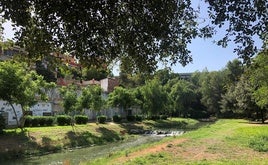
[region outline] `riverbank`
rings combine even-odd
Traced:
[[[195,164],[218,165],[232,164],[241,165],[268,165],[268,124],[262,124],[250,123],[244,120],[220,120],[215,123],[187,133],[181,136],[166,138],[158,143],[151,144],[137,147],[115,153],[111,156],[104,156],[103,158],[92,161],[86,161],[80,164],[85,165],[102,165],[111,164],[117,165],[121,164],[128,165],[144,164],[145,165],[153,164],[157,165],[170,164],[178,164],[197,165]]]
[[[141,122],[130,122],[114,123],[110,122],[105,124],[89,123],[85,125],[65,126],[40,127],[34,128],[26,128],[24,133],[17,129],[13,129],[5,130],[4,134],[0,136],[0,153],[1,157],[0,158],[2,161],[6,159],[22,159],[26,158],[54,153],[71,150],[78,148],[82,148],[87,147],[107,144],[115,142],[123,142],[128,140],[136,136],[131,133],[131,130],[157,130],[167,128],[170,130],[192,130],[200,127],[204,123],[201,123],[196,120],[191,119],[187,119],[171,118],[173,119],[154,121],[148,120]]]

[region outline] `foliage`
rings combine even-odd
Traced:
[[[251,64],[249,72],[251,81],[256,87],[256,88],[253,94],[253,96],[256,101],[256,103],[259,107],[264,109],[264,108],[268,109],[268,56],[268,50],[264,50],[258,54],[254,60],[252,66]]]
[[[224,75],[219,70],[218,72],[214,71],[215,72],[203,73],[205,74],[203,78],[201,80],[201,86],[200,90],[202,95],[202,99],[201,100],[202,104],[206,106],[208,112],[213,115],[219,115],[220,106],[219,102],[222,98],[222,94],[224,94],[225,90],[223,87],[224,87]]]
[[[101,115],[103,116],[98,116],[97,119],[98,122],[102,124],[104,124],[106,122],[107,118],[107,116]]]
[[[172,110],[180,116],[182,116],[187,117],[192,106],[195,101],[196,103],[196,97],[195,88],[192,83],[189,82],[184,80],[179,80],[178,82],[171,87],[171,92],[169,93],[170,97],[172,100]]]
[[[82,75],[84,80],[91,80],[93,79],[98,81],[102,79],[107,78],[110,73],[111,72],[102,68],[97,68],[93,66],[91,67],[84,67],[82,70]]]
[[[75,117],[74,115],[75,121],[75,123],[78,124],[87,124],[89,119],[88,120],[88,116],[82,115],[76,115]]]
[[[136,115],[135,118],[136,121],[141,122],[143,120],[143,116],[141,115]]]
[[[12,106],[12,104],[20,104],[22,108],[23,114],[22,119],[19,124],[19,122],[17,118],[17,123],[22,129],[24,125],[24,116],[29,107],[35,104],[36,103],[38,98],[42,100],[46,100],[47,98],[45,91],[45,88],[49,87],[51,85],[44,81],[42,76],[37,75],[35,71],[30,71],[27,67],[25,63],[19,63],[12,61],[7,61],[3,62],[0,62],[0,99],[2,99],[6,101]],[[15,111],[13,106],[13,111]]]
[[[136,117],[133,115],[127,115],[126,117],[127,121],[132,122],[136,120]]]
[[[198,36],[211,36],[210,28],[206,27],[199,28],[197,18],[199,13],[192,8],[191,1],[147,1],[142,3],[134,1],[85,1],[81,2],[75,1],[36,1],[32,0],[20,2],[10,1],[0,1],[1,13],[5,19],[13,21],[16,25],[21,27],[16,35],[22,45],[24,44],[29,52],[29,55],[43,55],[50,50],[56,47],[63,47],[63,51],[74,52],[82,61],[86,61],[90,65],[101,65],[104,63],[109,63],[120,58],[122,63],[128,67],[133,68],[139,71],[147,71],[151,72],[156,68],[157,60],[164,61],[170,60],[171,63],[179,62],[184,65],[188,63],[192,60],[187,45],[193,39]]]
[[[118,115],[114,115],[112,119],[113,119],[113,122],[120,122],[122,119],[122,117]]]
[[[46,126],[52,126],[54,124],[55,118],[56,117],[48,116],[27,116],[25,119],[25,127],[31,127]]]
[[[5,129],[6,125],[4,117],[0,114],[0,134],[2,134],[4,129]]]
[[[68,114],[77,110],[78,102],[77,98],[78,96],[77,97],[78,93],[77,95],[78,90],[76,86],[70,85],[72,86],[64,87],[66,86],[61,87],[60,92],[60,93],[62,97],[62,102],[64,109],[65,114]]]
[[[115,107],[122,107],[125,111],[132,106],[136,104],[136,101],[134,97],[133,91],[129,90],[122,87],[117,87],[113,90],[114,91],[110,93],[108,97],[108,105]]]
[[[58,115],[60,116],[56,116],[56,120],[58,125],[60,126],[71,125],[72,118],[70,117],[72,116],[62,115]]]
[[[246,62],[257,52],[254,41],[256,35],[264,41],[267,41],[267,10],[266,12],[267,1],[263,0],[247,1],[248,2],[231,0],[219,2],[211,0],[205,0],[208,6],[210,21],[207,25],[200,25],[200,7],[193,8],[194,1],[187,0],[175,1],[147,1],[142,3],[134,1],[96,1],[92,2],[85,1],[81,2],[73,1],[39,1],[31,0],[18,2],[14,1],[3,0],[0,2],[2,18],[13,21],[16,26],[20,27],[16,35],[21,45],[25,45],[28,56],[33,57],[47,54],[58,47],[63,47],[63,51],[74,51],[81,61],[86,61],[87,64],[94,65],[100,65],[110,63],[119,59],[126,68],[136,68],[131,70],[152,72],[156,67],[158,61],[175,63],[179,62],[184,65],[192,61],[191,53],[186,46],[196,37],[212,37],[215,32],[215,25],[223,29],[227,23],[226,34],[222,40],[217,43],[225,47],[229,41],[233,39],[237,46],[235,50]]]
[[[255,38],[253,38],[257,36],[265,42],[267,41],[267,25],[267,11],[268,1],[264,0],[245,1],[241,1],[231,0],[223,1],[205,0],[209,5],[208,10],[209,8],[209,15],[212,23],[217,26],[221,28],[226,28],[226,33],[224,37],[217,43],[225,48],[232,39],[237,45],[237,47],[235,50],[239,56],[245,60],[245,62],[249,63],[251,58],[257,51],[255,44]]]
[[[42,75],[45,81],[48,82],[55,82],[57,81],[56,77],[51,69],[52,68],[47,67],[49,66],[44,66],[41,61],[37,61],[36,64],[36,69],[35,69],[37,73],[37,74]]]
[[[159,79],[154,79],[150,81],[147,81],[145,85],[141,87],[142,99],[143,102],[142,103],[143,111],[148,115],[156,115],[166,111],[167,104],[168,100],[168,96],[166,92],[163,87],[158,80]]]

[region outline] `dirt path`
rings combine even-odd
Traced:
[[[156,145],[143,149],[134,152],[128,153],[126,153],[126,156],[122,157],[120,157],[112,162],[120,162],[120,164],[124,164],[123,163],[133,159],[138,158],[136,157],[146,156],[150,154],[154,154],[165,150],[169,148],[170,146],[174,146],[182,143],[188,140],[186,139],[175,139],[171,141],[170,141],[160,144]]]

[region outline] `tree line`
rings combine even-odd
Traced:
[[[212,116],[226,118],[247,118],[253,120],[260,120],[263,122],[267,119],[268,97],[268,92],[267,88],[268,82],[267,67],[268,61],[267,50],[264,50],[255,57],[251,65],[244,65],[240,60],[236,59],[227,63],[226,67],[219,71],[210,71],[205,70],[192,73],[191,77],[187,80],[180,78],[179,74],[173,73],[168,69],[165,69],[157,71],[147,80],[143,74],[137,75],[124,75],[122,81],[123,87],[116,88],[109,96],[109,100],[114,106],[119,105],[126,109],[132,106],[139,106],[145,115],[162,114],[173,116],[197,118],[206,118]]]

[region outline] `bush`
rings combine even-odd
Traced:
[[[122,117],[118,115],[114,115],[113,118],[113,122],[120,122],[122,119]]]
[[[24,125],[25,127],[29,127],[33,126],[31,127],[44,126],[52,126],[54,122],[55,118],[56,117],[40,116],[26,116],[25,122]]]
[[[136,121],[137,121],[141,122],[143,119],[144,118],[140,115],[136,115],[135,117]]]
[[[136,117],[132,115],[129,115],[126,117],[127,121],[131,122],[135,121]]]
[[[55,118],[56,117],[45,117],[46,121],[45,119],[45,124],[48,126],[52,126],[54,124]]]
[[[25,120],[24,127],[31,127],[32,125],[32,118],[34,117],[30,116],[26,116]]]
[[[76,124],[87,124],[88,120],[88,116],[82,115],[77,115],[76,114],[75,119]]]
[[[46,117],[40,116],[37,117],[39,121],[39,125],[41,126],[45,126],[46,122]]]
[[[167,120],[168,116],[166,115],[160,115],[160,119],[163,120]]]
[[[59,126],[70,125],[71,123],[71,117],[66,115],[61,115],[56,117],[57,119],[57,123]]]
[[[5,129],[5,121],[4,117],[0,114],[0,134],[2,134],[4,129]]]
[[[107,118],[106,116],[102,115],[103,116],[98,116],[97,119],[98,122],[104,124],[106,122]]]
[[[39,125],[39,120],[40,122],[39,117],[32,117],[31,126],[34,127],[38,127]]]
[[[160,120],[160,116],[158,115],[154,115],[150,117],[150,119],[156,121],[156,120]]]

